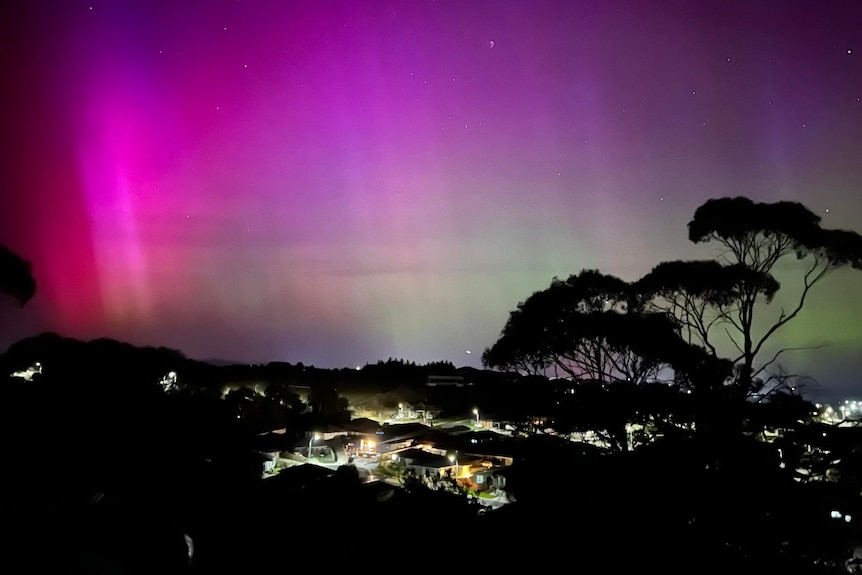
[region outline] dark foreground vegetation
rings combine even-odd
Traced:
[[[257,430],[237,414],[230,402],[204,390],[182,389],[167,394],[152,378],[135,380],[158,353],[137,349],[119,386],[116,372],[100,376],[66,373],[6,381],[2,425],[5,488],[1,499],[5,527],[2,554],[10,572],[143,573],[214,573],[296,568],[310,561],[334,569],[365,562],[370,549],[409,546],[426,556],[431,549],[493,568],[507,568],[516,562],[564,562],[593,573],[656,569],[680,573],[710,569],[805,573],[844,573],[852,549],[860,540],[862,461],[858,429],[825,425],[815,419],[813,406],[802,400],[750,405],[739,430],[666,433],[629,450],[578,449],[578,444],[546,434],[521,439],[519,456],[510,471],[507,491],[514,503],[487,512],[467,496],[430,490],[407,481],[404,488],[361,482],[355,468],[346,465],[334,471],[306,464],[262,480]],[[306,409],[282,421],[294,431],[327,419]],[[779,443],[762,442],[762,431],[775,425],[783,430]],[[194,559],[189,563],[186,535],[193,541]]]

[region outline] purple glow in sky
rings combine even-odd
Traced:
[[[191,357],[257,362],[280,360],[332,367],[360,365],[392,356],[422,362],[448,358],[457,365],[479,365],[481,350],[494,342],[513,306],[552,281],[590,267],[634,281],[662,260],[712,257],[713,249],[688,243],[686,225],[699,204],[712,197],[745,195],[757,201],[798,200],[823,217],[823,226],[862,231],[862,10],[857,2],[437,1],[369,2],[33,0],[2,7],[4,80],[1,241],[33,262],[39,293],[23,310],[3,308],[3,344],[47,330],[85,339],[102,336],[179,349]],[[784,333],[788,345],[830,344],[828,348],[796,355],[793,366],[833,389],[855,386],[862,366],[862,274],[842,271],[824,281],[802,316]]]

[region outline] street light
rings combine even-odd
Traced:
[[[307,460],[310,460],[311,456],[312,441],[314,440],[318,440],[319,438],[319,434],[315,433],[310,436],[308,445]]]
[[[476,425],[478,426],[480,425],[479,416],[479,412],[478,408],[474,408],[472,411],[476,418]]]
[[[448,458],[452,464],[453,462],[455,466],[455,478],[457,481],[458,473],[459,475],[459,470],[457,458],[455,455],[450,455]]]

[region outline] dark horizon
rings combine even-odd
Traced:
[[[183,350],[160,345],[136,345],[130,342],[109,338],[94,338],[87,341],[62,335],[55,332],[43,332],[43,333],[20,340],[1,352],[0,356],[9,355],[12,349],[33,349],[32,344],[42,345],[59,340],[66,343],[75,343],[90,344],[94,342],[103,341],[140,351],[146,349],[176,352],[185,359],[194,362],[206,364],[218,368],[245,367],[260,369],[272,364],[284,363],[293,366],[302,366],[323,371],[362,371],[366,368],[385,367],[400,363],[417,369],[421,369],[449,363],[456,372],[466,369],[473,369],[503,374],[508,372],[502,369],[481,366],[459,365],[444,359],[421,362],[414,361],[409,358],[388,357],[371,360],[355,366],[324,366],[302,362],[286,362],[276,359],[252,363],[219,358],[198,358],[187,355]],[[838,390],[824,388],[813,382],[803,382],[795,392],[809,401],[822,404],[837,405],[844,401],[856,399],[862,400],[862,396],[856,396],[852,394],[843,394]],[[551,381],[559,378],[547,372],[544,377]],[[519,373],[519,377],[529,380],[529,374]],[[27,367],[21,364],[20,369]],[[177,375],[182,378],[182,372]],[[386,384],[382,381],[377,384]]]

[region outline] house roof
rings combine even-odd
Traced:
[[[372,434],[380,429],[380,424],[368,418],[357,418],[344,425],[343,428],[349,431]]]
[[[255,448],[261,451],[284,451],[294,448],[298,443],[298,439],[296,435],[291,433],[267,432],[258,435],[253,438],[253,444]]]
[[[263,487],[278,491],[281,490],[300,490],[321,482],[326,480],[335,474],[334,470],[314,464],[302,464],[283,469],[275,476],[267,478],[263,481]]]
[[[484,467],[471,470],[474,477],[478,475],[489,476],[496,475],[506,468],[502,466],[495,466],[493,467]]]
[[[411,460],[413,465],[435,468],[446,468],[454,466],[455,463],[444,456],[438,455],[416,448],[411,448],[398,453],[401,458]]]
[[[380,442],[385,442],[411,439],[426,440],[433,443],[446,439],[448,435],[445,431],[418,423],[406,423],[402,424],[396,424],[386,425],[380,428],[383,432]]]

